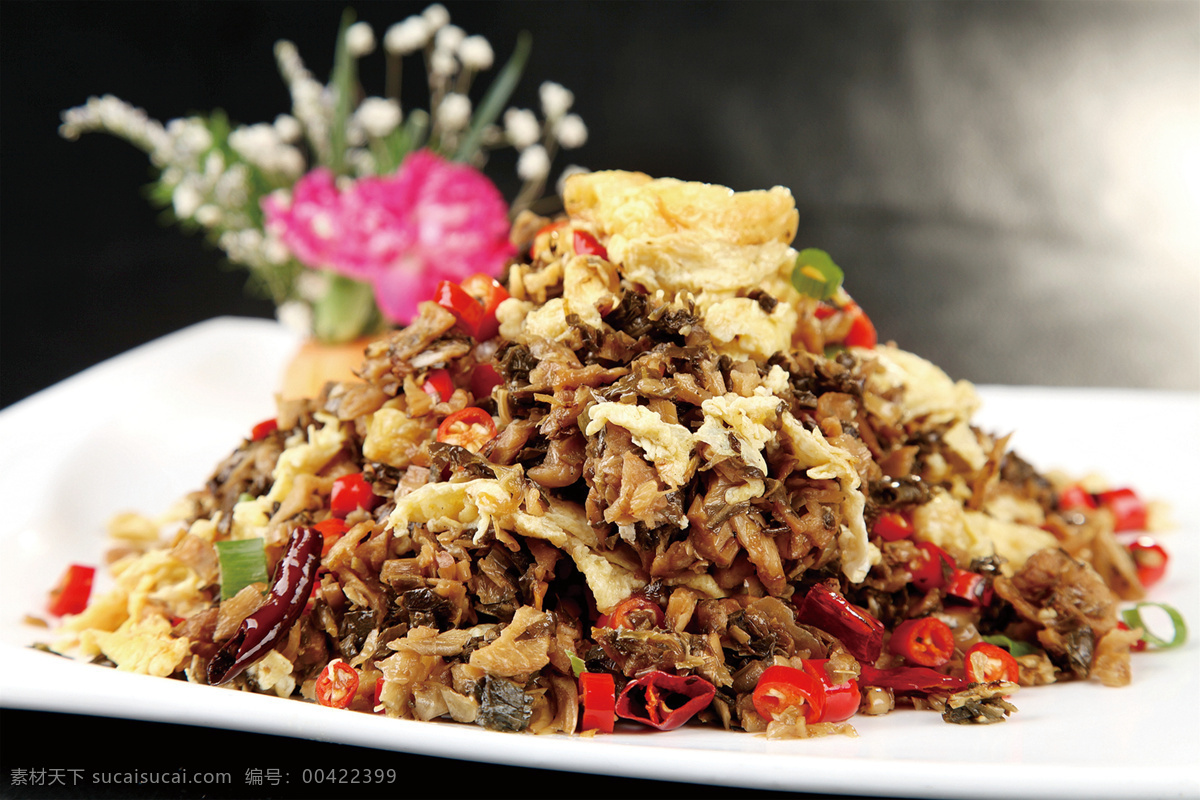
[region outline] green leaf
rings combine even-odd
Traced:
[[[841,285],[844,275],[842,271],[825,251],[814,248],[807,248],[797,255],[791,278],[793,284],[798,291],[819,300],[829,300]]]
[[[220,569],[221,599],[225,600],[231,598],[248,585],[268,582],[264,544],[264,540],[260,538],[217,542],[216,546]]]
[[[484,129],[498,118],[519,81],[531,49],[532,36],[526,31],[522,31],[518,36],[517,43],[513,54],[492,83],[476,110],[470,127],[462,139],[453,160],[467,162],[478,152]]]
[[[355,20],[354,12],[347,8],[343,14],[337,40],[331,83],[336,95],[336,102],[330,132],[330,169],[337,175],[345,174],[346,127],[352,109],[357,81],[357,64],[346,43],[346,32]]]
[[[1009,651],[1012,656],[1019,657],[1038,652],[1037,648],[1025,642],[1013,639],[1007,636],[1000,634],[984,636],[980,638],[985,642],[1001,647]]]
[[[374,299],[373,288],[368,284],[339,275],[330,275],[329,288],[324,297],[313,304],[313,316],[314,334],[318,340],[329,343],[348,342],[373,331],[380,326],[381,316]]]

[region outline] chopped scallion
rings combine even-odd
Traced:
[[[997,634],[980,637],[983,641],[1008,650],[1011,655],[1018,657],[1038,652],[1038,649],[1026,642],[1015,640],[1002,634]]]
[[[585,661],[574,654],[569,654],[570,663],[575,677],[577,677],[581,674],[586,671],[586,665]]]
[[[828,300],[833,296],[841,285],[844,275],[842,271],[825,251],[814,248],[809,248],[800,252],[797,256],[791,278],[793,284],[798,291],[819,300]]]
[[[1187,637],[1187,627],[1182,615],[1177,609],[1164,603],[1142,602],[1129,609],[1123,610],[1121,614],[1124,621],[1130,628],[1139,628],[1143,631],[1142,638],[1147,644],[1160,649],[1172,648],[1185,644]],[[1143,618],[1140,610],[1147,607],[1158,608],[1168,616],[1173,626],[1173,634],[1170,640],[1164,639],[1151,632]]]
[[[221,600],[225,600],[235,595],[247,586],[256,583],[267,583],[269,579],[266,568],[266,561],[263,538],[216,542],[216,546],[220,568]]]

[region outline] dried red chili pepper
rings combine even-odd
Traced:
[[[860,686],[887,688],[901,694],[913,694],[954,693],[968,686],[966,679],[940,673],[933,669],[919,666],[879,669],[868,663],[862,663],[859,678]]]
[[[618,717],[640,722],[662,731],[677,729],[710,704],[716,692],[715,685],[697,675],[683,676],[659,671],[653,671],[627,683],[617,701],[615,710]]]
[[[263,656],[287,633],[303,611],[315,584],[323,543],[323,536],[313,528],[301,527],[295,530],[290,538],[285,552],[276,568],[269,598],[260,608],[244,620],[238,630],[213,657],[207,668],[208,684],[215,685],[226,683]]]
[[[825,586],[819,584],[813,586],[804,597],[798,608],[797,619],[802,623],[814,626],[838,638],[850,654],[861,661],[874,662],[882,652],[885,627],[881,622],[863,609],[850,603],[842,594]]]

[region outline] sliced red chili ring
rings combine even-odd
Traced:
[[[936,667],[947,663],[953,655],[955,647],[954,633],[946,623],[934,616],[904,621],[895,627],[889,640],[888,646],[890,651],[902,656],[912,664],[928,667]]]
[[[457,327],[468,335],[475,336],[479,330],[483,315],[483,306],[469,294],[458,284],[444,279],[437,285],[434,295],[434,301],[451,312],[457,320]]]
[[[981,641],[968,649],[964,656],[964,668],[968,682],[977,683],[1003,681],[1018,683],[1021,668],[1015,658],[1006,650],[996,645]]]
[[[315,687],[316,698],[319,705],[336,708],[345,708],[350,705],[357,691],[360,679],[357,671],[339,658],[329,662],[319,675]]]
[[[716,693],[716,688],[712,683],[696,675],[684,676],[658,671],[652,671],[628,682],[621,692],[616,704],[616,713],[618,717],[639,722],[660,730],[673,730],[681,726],[698,713],[708,707]]]
[[[824,710],[815,722],[843,722],[856,714],[861,703],[861,693],[857,681],[852,679],[836,684],[832,682],[826,669],[827,659],[803,659],[803,670],[819,681],[824,688],[825,698]]]
[[[597,626],[615,629],[634,629],[650,627],[661,628],[665,621],[665,615],[661,607],[643,595],[635,594],[622,601],[609,613],[600,617]]]
[[[482,273],[478,273],[461,282],[461,289],[478,302],[481,308],[478,324],[471,333],[479,341],[484,341],[492,338],[498,333],[499,325],[496,315],[499,305],[510,296],[505,288],[491,276]]]
[[[332,547],[345,533],[349,529],[346,523],[343,519],[336,517],[330,517],[311,526],[322,535],[324,541],[321,555],[323,557],[328,554]]]
[[[789,708],[802,708],[807,723],[816,723],[825,713],[826,697],[825,682],[809,672],[786,665],[774,665],[764,670],[757,682],[752,695],[752,702],[759,715],[770,722]]]
[[[483,363],[476,366],[472,371],[470,379],[470,390],[476,401],[489,397],[495,387],[503,384],[503,379],[492,364]]]
[[[878,342],[877,332],[872,322],[863,310],[857,304],[853,303],[843,309],[852,315],[851,325],[843,343],[848,347],[875,348]]]
[[[468,407],[448,415],[438,428],[437,441],[461,446],[476,453],[489,441],[496,436],[497,431],[494,420],[486,410],[476,407]]]

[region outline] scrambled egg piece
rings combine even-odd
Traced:
[[[919,356],[889,345],[879,345],[874,350],[861,352],[868,354],[883,370],[868,377],[868,388],[878,394],[885,394],[896,389],[903,390],[903,403],[900,407],[902,424],[918,423],[929,428],[960,422],[967,422],[978,409],[980,402],[973,385],[965,380],[953,381],[943,370]]]
[[[1021,567],[1032,554],[1044,548],[1057,546],[1057,540],[1052,534],[1032,525],[998,519],[983,512],[965,510],[959,502],[946,492],[940,489],[935,491],[930,501],[914,510],[913,521],[916,537],[939,546],[961,561],[968,562],[973,559],[997,555],[1006,560],[1001,569],[1008,575]]]
[[[274,691],[278,697],[291,697],[297,685],[292,675],[293,669],[293,663],[277,650],[271,650],[268,654],[247,668],[247,673],[263,691]]]
[[[845,496],[841,510],[846,522],[838,536],[842,570],[849,580],[856,583],[864,580],[871,566],[881,560],[881,554],[877,547],[870,543],[864,520],[865,498],[861,491],[861,479],[843,451],[827,442],[819,429],[809,431],[789,413],[784,412],[782,430],[789,439],[808,476],[817,479],[832,479],[838,482]]]
[[[79,638],[79,653],[84,656],[95,656],[101,653],[115,663],[117,670],[164,677],[174,674],[191,655],[189,639],[170,636],[171,626],[169,621],[160,617],[152,617],[139,621],[129,620],[112,632],[90,629],[81,632]]]
[[[762,452],[768,443],[774,439],[777,434],[767,425],[777,420],[782,401],[771,395],[759,395],[744,397],[731,393],[704,400],[701,407],[704,414],[704,421],[695,437],[709,446],[716,455],[725,456],[734,454],[729,441],[730,432],[738,440],[739,449],[736,455],[746,464],[756,469],[764,476],[768,473],[768,466]]]
[[[644,450],[649,460],[653,462],[664,482],[673,489],[685,484],[694,474],[697,461],[693,456],[694,436],[685,426],[675,423],[666,423],[658,413],[647,407],[613,402],[599,402],[589,408],[589,421],[584,431],[586,435],[593,436],[602,431],[606,423],[612,423],[630,432],[634,443]]]

